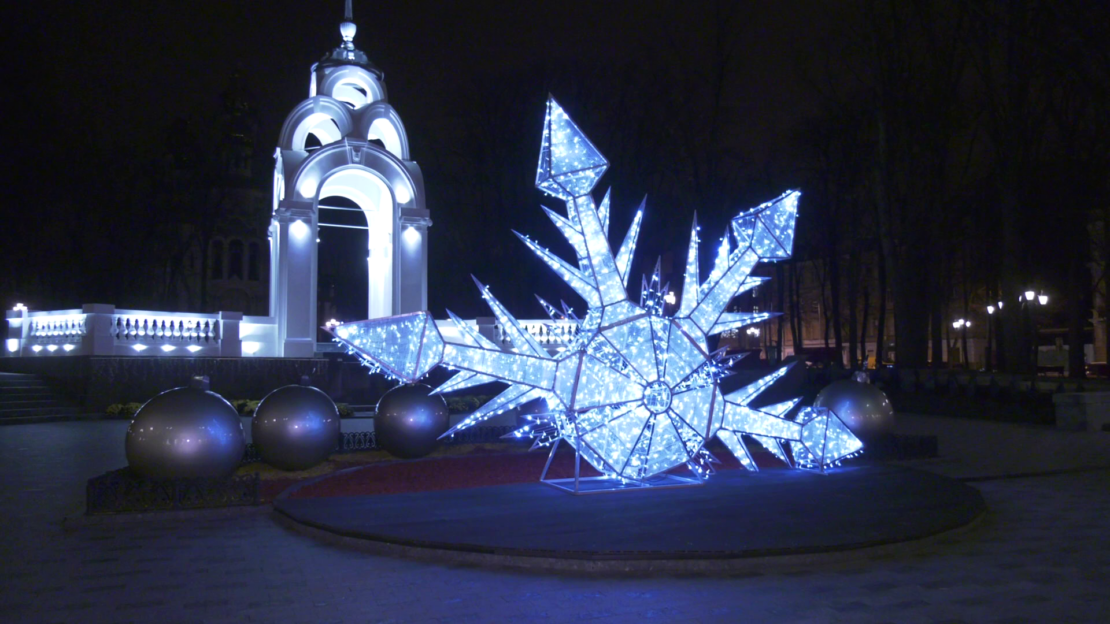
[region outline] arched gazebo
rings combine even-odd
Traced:
[[[317,264],[319,215],[328,198],[342,197],[357,205],[366,217],[368,240],[367,267],[368,272],[367,319],[423,310],[427,307],[427,228],[432,224],[425,203],[422,173],[417,163],[409,159],[408,137],[399,115],[387,101],[384,76],[352,42],[356,32],[348,0],[345,20],[339,28],[344,42],[311,68],[309,98],[297,105],[285,120],[275,155],[274,208],[270,229],[271,249],[270,314],[277,323],[277,352],[283,357],[310,357],[314,354],[317,332]]]

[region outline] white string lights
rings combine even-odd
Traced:
[[[548,413],[529,415],[530,423],[512,435],[532,437],[535,446],[551,446],[552,459],[559,442],[567,442],[576,452],[575,478],[542,480],[575,492],[698,483],[712,473],[715,460],[704,447],[716,435],[747,469],[757,470],[747,446],[753,439],[790,466],[822,470],[860,451],[863,444],[829,410],[806,408],[789,417],[798,400],[760,408],[750,407],[759,394],[788,370],[787,366],[756,382],[724,396],[717,383],[728,371],[706,347],[706,336],[763,322],[773,314],[724,312],[731,299],[763,281],[750,275],[757,262],[787,259],[791,253],[799,192],[793,191],[737,216],[718,247],[715,265],[705,282],[698,283],[698,225],[693,226],[678,314],[667,317],[658,272],[645,282],[639,305],[627,296],[631,261],[643,214],[642,204],[616,257],[608,244],[608,195],[598,208],[589,194],[609,164],[552,98],[548,100],[536,187],[566,202],[567,216],[545,209],[576,252],[577,268],[520,234],[520,238],[590,306],[573,339],[559,352],[551,356],[494,297],[488,286],[478,286],[513,348],[506,352],[451,314],[462,341],[446,342],[427,313],[345,324],[335,329],[336,337],[375,368],[405,382],[415,381],[439,364],[459,371],[436,392],[455,391],[494,380],[510,386],[449,431],[446,436],[535,399],[546,399]],[[581,478],[579,461],[584,459],[601,473],[601,477]],[[576,320],[565,306],[563,315],[541,299],[549,315]],[[694,477],[673,474],[672,469],[685,465]]]

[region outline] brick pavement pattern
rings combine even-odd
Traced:
[[[923,552],[715,578],[684,577],[574,577],[441,566],[338,549],[280,528],[266,512],[178,514],[135,521],[62,524],[61,517],[80,513],[85,478],[122,465],[123,422],[93,422],[14,426],[0,429],[0,497],[4,530],[0,539],[0,622],[221,622],[361,623],[366,622],[902,622],[1110,622],[1110,470],[977,482],[992,511],[977,528],[945,538]]]

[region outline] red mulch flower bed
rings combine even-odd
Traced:
[[[547,449],[525,452],[448,457],[372,464],[357,470],[327,477],[290,493],[291,498],[308,498],[342,496],[355,496],[455,489],[538,481],[548,457]],[[547,478],[565,478],[574,476],[574,452],[566,444],[556,453]],[[715,465],[717,469],[735,469],[740,467],[738,461],[723,449],[711,449],[723,463]],[[781,463],[768,453],[752,453],[759,467],[782,467]],[[580,467],[581,477],[596,476],[601,474],[583,460]],[[687,472],[683,466],[675,472]]]

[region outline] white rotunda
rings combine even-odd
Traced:
[[[332,209],[326,200],[339,197],[354,203],[364,213],[368,236],[367,269],[368,273],[367,318],[371,319],[427,309],[427,229],[432,224],[425,203],[423,179],[418,163],[410,159],[407,135],[397,111],[388,103],[384,76],[353,43],[357,25],[352,20],[351,1],[347,0],[345,20],[339,27],[343,42],[311,68],[309,97],[294,108],[284,122],[275,156],[273,215],[269,232],[271,247],[270,315],[277,324],[277,355],[284,357],[311,357],[315,351],[317,331],[318,228],[328,224],[320,220],[320,211]]]

